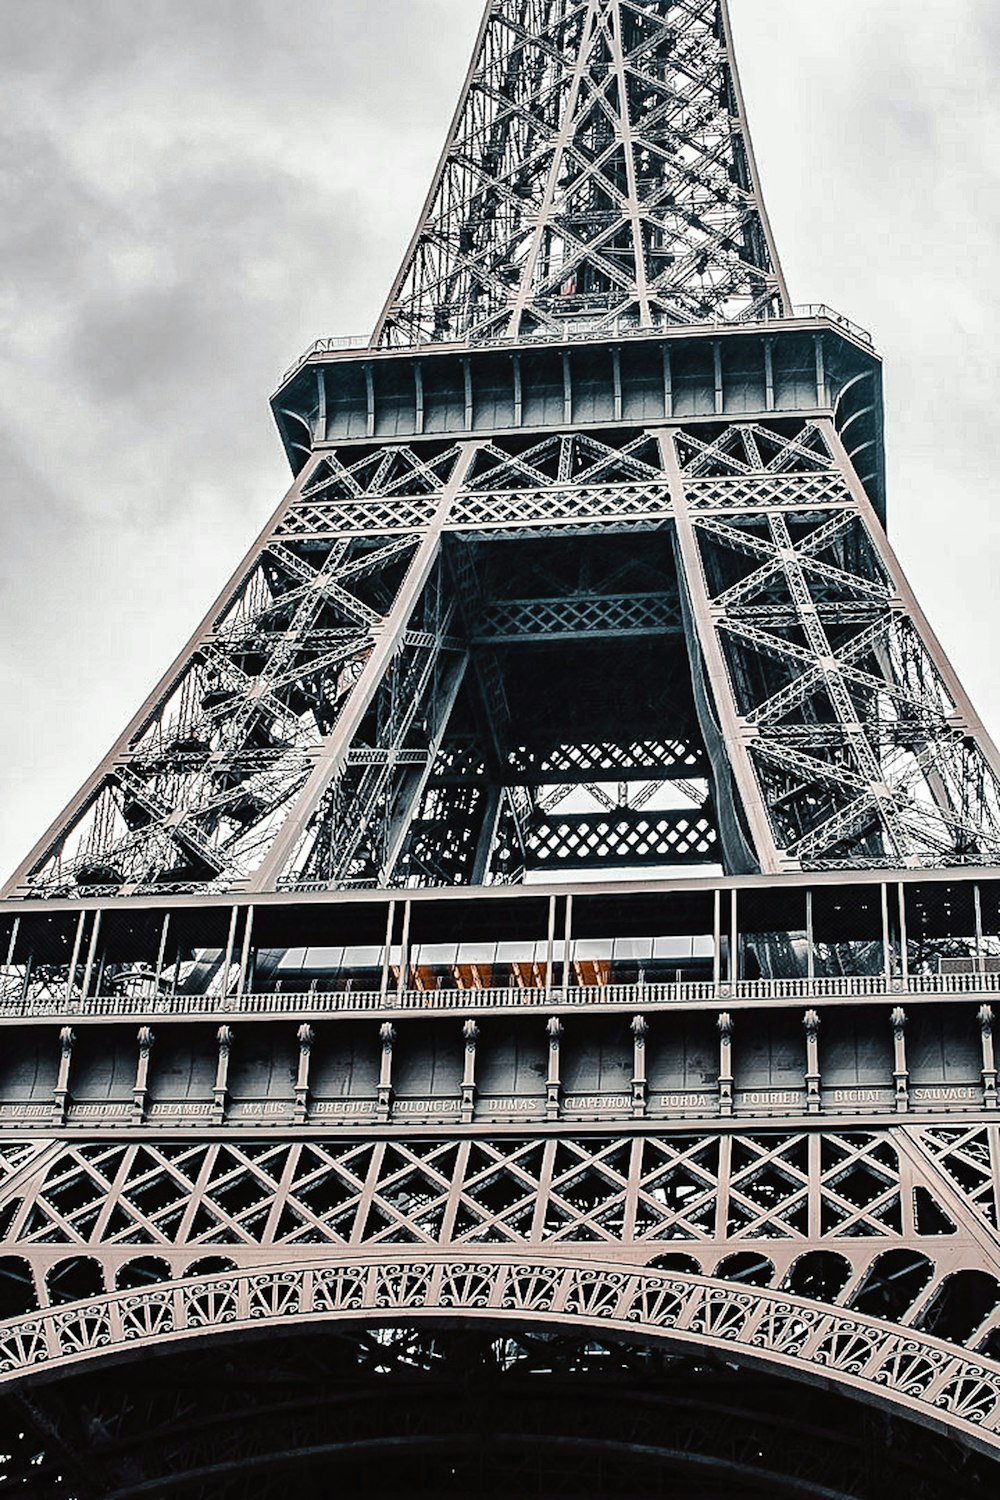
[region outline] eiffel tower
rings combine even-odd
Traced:
[[[318,341],[283,378],[272,405],[294,478],[288,493],[189,642],[95,773],[8,882],[0,909],[0,1473],[19,1495],[72,1500],[267,1500],[288,1495],[666,1497],[672,1500],[949,1500],[996,1494],[1000,1448],[1000,1122],[993,1000],[1000,986],[1000,761],[886,542],[881,365],[867,333],[827,307],[791,305],[761,196],[724,0],[491,0],[422,218],[371,339]]]

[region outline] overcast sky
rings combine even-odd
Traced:
[[[315,336],[369,331],[413,227],[463,76],[482,6],[470,0],[0,0],[0,785],[0,873],[10,870],[100,758],[198,620],[286,487],[287,474],[265,401],[281,372]],[[922,602],[993,734],[1000,735],[998,475],[1000,471],[1000,7],[992,0],[730,0],[743,79],[768,205],[794,301],[827,301],[873,330],[887,363],[890,532]]]

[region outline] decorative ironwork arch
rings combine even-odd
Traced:
[[[1000,1454],[1000,1363],[976,1358],[933,1337],[779,1291],[743,1287],[708,1278],[585,1259],[505,1259],[430,1257],[408,1260],[397,1255],[383,1260],[315,1259],[120,1292],[41,1312],[0,1325],[0,1384],[8,1384],[156,1346],[162,1348],[190,1339],[330,1321],[376,1324],[471,1321],[496,1324],[597,1328],[616,1335],[719,1353],[761,1369],[826,1383],[874,1403],[883,1403],[922,1424],[947,1433],[994,1457]]]

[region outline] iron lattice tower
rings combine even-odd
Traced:
[[[723,0],[492,0],[423,215],[371,340],[317,342],[284,378],[272,404],[294,475],[292,487],[194,636],[90,780],[11,879],[0,907],[0,1387],[6,1476],[37,1496],[258,1496],[376,1486],[385,1492],[717,1495],[871,1500],[904,1483],[916,1500],[993,1492],[1000,1441],[1000,1144],[992,1001],[1000,980],[1000,804],[997,756],[886,542],[880,364],[866,333],[827,308],[791,306],[761,196]]]

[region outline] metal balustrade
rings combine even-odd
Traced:
[[[958,974],[882,975],[662,983],[641,983],[523,988],[511,987],[321,991],[277,991],[218,994],[165,993],[158,995],[44,995],[0,994],[0,1023],[46,1018],[87,1019],[242,1017],[257,1018],[351,1016],[438,1012],[476,1013],[533,1009],[569,1010],[702,1008],[724,1003],[728,1007],[878,1000],[902,1002],[924,998],[962,998],[987,1000],[1000,993],[1000,973],[983,972]]]
[[[529,343],[572,344],[613,339],[640,339],[667,332],[678,333],[685,331],[685,325],[665,322],[652,327],[631,325],[595,328],[592,321],[576,328],[570,321],[557,331],[539,329],[512,339],[491,339],[489,348]],[[360,334],[317,338],[282,375],[277,388],[282,386],[314,357],[326,354],[372,349],[369,335]],[[869,348],[875,347],[872,335],[860,325],[826,304],[800,304],[793,308],[793,320],[827,320]],[[719,321],[689,325],[697,331],[711,330],[730,331],[775,325],[776,319],[742,319],[735,323]],[[392,353],[405,353],[408,349],[431,353],[481,346],[455,342],[443,341],[429,345],[425,342],[410,346],[392,345]],[[378,354],[384,350],[371,350]]]

